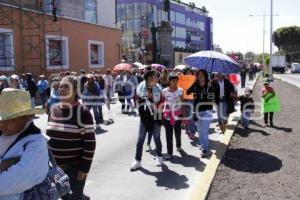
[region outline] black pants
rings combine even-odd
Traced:
[[[118,92],[118,96],[119,100],[122,105],[122,110],[125,110],[125,94],[122,92]]]
[[[268,117],[269,115],[270,123],[271,124],[273,124],[273,117],[274,113],[272,112],[268,113],[264,113],[264,120],[265,124],[268,124]]]
[[[241,87],[244,88],[245,88],[246,79],[246,75],[242,75],[241,78]]]
[[[148,136],[147,145],[150,145],[151,144],[152,136],[153,134],[150,132],[148,132]]]
[[[174,125],[175,126],[172,126],[169,120],[164,120],[164,124],[166,132],[167,149],[167,153],[171,155],[173,154],[173,129],[175,133],[176,145],[177,148],[181,148],[181,121],[176,121]]]
[[[71,168],[63,171],[69,176],[71,189],[72,193],[70,194],[68,194],[61,198],[64,200],[84,200],[84,193],[83,193],[86,180],[80,181],[77,180],[78,173],[80,170],[79,171],[79,166],[75,166]]]

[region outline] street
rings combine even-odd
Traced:
[[[274,128],[269,127],[263,128],[263,119],[256,121],[252,121],[248,132],[243,131],[241,128],[237,128],[228,150],[224,158],[212,185],[208,200],[224,200],[241,199],[245,200],[250,199],[274,200],[291,199],[295,200],[300,199],[299,185],[300,175],[299,165],[300,159],[299,153],[300,147],[299,136],[300,128],[297,123],[300,115],[300,112],[298,107],[300,99],[300,89],[276,79],[272,85],[281,100],[281,112],[275,114],[274,122],[275,126]],[[262,83],[261,78],[255,88],[254,100],[260,102],[260,90]],[[294,77],[298,75],[287,75],[285,74],[281,76]]]
[[[283,74],[274,74],[273,76],[278,79],[279,79],[288,83],[296,86],[300,88],[300,76],[299,72],[298,74],[294,74],[287,73]]]
[[[190,189],[197,180],[209,161],[208,159],[200,159],[200,152],[197,146],[197,142],[191,142],[182,130],[182,146],[184,153],[180,154],[174,150],[174,159],[170,162],[165,160],[165,165],[161,168],[155,167],[155,152],[146,153],[144,148],[142,160],[142,169],[131,173],[129,167],[134,160],[138,129],[139,117],[134,115],[127,115],[121,114],[121,105],[117,102],[111,106],[111,111],[103,109],[105,119],[113,119],[114,123],[107,125],[102,125],[103,132],[97,135],[97,147],[92,167],[88,177],[85,192],[93,199],[99,200],[103,199],[108,200],[126,199],[135,200],[139,200],[143,199],[148,200],[156,199],[167,200],[171,199],[176,200],[185,200]],[[214,113],[214,120],[210,129],[210,145],[213,154],[217,146],[221,144],[219,142],[224,136],[218,133],[221,131],[217,128],[216,113]],[[47,116],[43,115],[36,119],[36,124],[45,132],[47,121]],[[163,148],[163,154],[166,154],[166,145],[165,130],[162,126],[161,133],[161,137]],[[247,87],[251,87],[254,82],[247,82]],[[153,150],[155,147],[153,140],[151,144]],[[242,94],[243,90],[239,88],[239,94]]]

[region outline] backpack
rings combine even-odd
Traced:
[[[69,193],[70,193],[71,189],[70,187],[69,178],[60,167],[58,167],[53,155],[50,149],[48,147],[49,163],[49,170],[47,175],[44,181],[41,183],[24,192],[23,200],[56,200],[65,195]],[[33,123],[28,127],[32,129],[32,133],[30,134],[29,133],[25,131],[19,135],[16,139],[8,148],[1,158],[2,159],[7,152],[18,142],[22,139],[30,135],[41,134],[41,130],[36,127],[35,127]],[[23,145],[23,147],[25,151],[27,143]]]
[[[48,149],[49,155],[49,170],[47,175],[44,181],[41,183],[26,191],[25,191],[24,195],[23,200],[56,200],[65,195],[69,193],[70,193],[71,189],[70,187],[69,178],[60,167],[58,167],[53,155],[50,149]]]

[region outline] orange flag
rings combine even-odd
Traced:
[[[184,92],[183,98],[186,99],[192,100],[193,99],[193,95],[187,95],[186,93],[187,89],[189,89],[195,81],[196,80],[196,76],[192,75],[180,75],[179,78],[178,83],[178,87],[182,88]]]

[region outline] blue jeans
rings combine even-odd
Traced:
[[[209,142],[208,135],[209,137],[209,130],[212,119],[212,111],[208,110],[206,111],[199,112],[197,113],[198,121],[196,121],[197,130],[199,134],[199,144],[201,149],[204,150],[208,150]]]
[[[251,111],[247,110],[245,110],[242,112],[242,116],[241,121],[244,128],[248,128],[249,126],[250,119],[251,115]]]
[[[193,119],[192,109],[194,105],[193,104],[193,100],[185,100],[184,103],[189,104],[192,106],[184,105],[183,107],[184,117],[191,117],[191,118],[187,120],[187,127],[185,127],[186,131],[187,132],[191,134],[192,135],[194,135],[196,133],[197,129],[196,124],[195,126],[195,121]]]
[[[32,108],[35,108],[35,97],[31,97],[31,104]]]
[[[97,105],[91,105],[87,106],[90,110],[92,107],[93,111],[95,120],[97,125],[100,124],[101,121],[103,121],[102,106],[101,104]]]
[[[40,93],[40,97],[42,102],[42,106],[44,109],[45,104],[47,101],[47,97],[45,91],[44,93]]]
[[[227,110],[228,106],[226,102],[224,101],[220,101],[218,105],[218,122],[219,124],[223,124],[227,123],[228,118],[228,114]]]
[[[133,107],[132,102],[133,96],[133,92],[131,91],[127,91],[125,92],[126,96],[126,102],[127,106],[126,104],[126,109],[129,110]]]
[[[136,149],[136,154],[135,158],[137,161],[141,161],[143,149],[143,147],[147,132],[145,127],[143,123],[140,122],[139,127],[138,139]],[[156,123],[153,124],[153,129],[151,132],[153,136],[156,147],[156,153],[158,157],[162,157],[162,146],[160,137],[160,133],[161,127]]]

